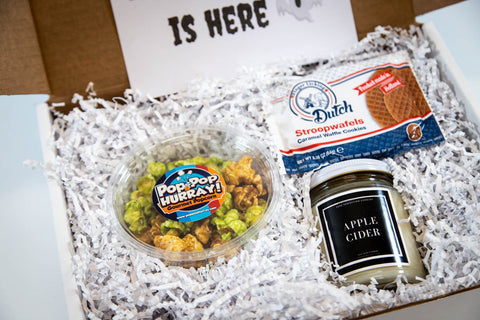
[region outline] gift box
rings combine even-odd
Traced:
[[[9,49],[4,51],[12,71],[7,79],[2,79],[2,94],[35,93],[50,93],[50,104],[63,103],[58,110],[66,114],[78,103],[86,112],[90,102],[77,97],[73,103],[68,102],[74,93],[84,92],[87,83],[94,82],[96,96],[108,100],[114,97],[121,97],[129,86],[128,79],[109,1],[60,4],[55,1],[23,1],[16,5],[17,11],[3,11],[12,13],[7,21],[19,26],[28,41],[3,43]],[[83,262],[78,260],[78,238],[72,228],[71,216],[67,213],[72,210],[71,206],[80,205],[67,198],[62,184],[52,180],[49,184],[63,276],[70,318],[95,317],[102,312],[102,306],[91,304],[95,298],[84,296],[88,292],[78,280],[78,264]],[[389,25],[409,29],[416,15],[432,10],[449,3],[434,4],[426,1],[396,1],[387,5],[379,1],[351,1],[359,38],[363,38],[378,25]],[[421,30],[433,49],[432,54],[439,64],[439,77],[450,85],[465,108],[468,119],[480,125],[478,111],[464,84],[464,79],[432,24],[424,24]],[[473,270],[472,281],[453,292],[446,290],[431,293],[430,297],[404,303],[397,300],[393,306],[365,307],[344,312],[341,317],[361,317],[430,301],[478,287]],[[38,113],[46,164],[55,162],[59,151],[51,145],[52,118],[61,117],[51,112],[47,105],[39,106]],[[309,310],[303,316],[307,318],[315,314],[320,318],[324,317],[322,310],[318,308]],[[223,317],[207,305],[203,308],[206,315]],[[229,289],[231,299],[249,288]],[[125,98],[131,102],[141,98],[133,93]],[[268,280],[260,279],[256,285],[268,286]],[[278,311],[285,307],[285,301],[278,300]],[[145,298],[140,295],[132,298],[141,301]],[[227,299],[223,303],[236,305]],[[113,315],[111,310],[103,315]],[[388,293],[384,293],[386,298],[391,298]],[[179,317],[187,317],[187,312]],[[474,263],[469,266],[475,270]],[[100,266],[96,271],[101,272]],[[197,308],[202,309],[201,303]]]

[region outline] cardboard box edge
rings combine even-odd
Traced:
[[[76,283],[73,271],[73,255],[74,249],[72,236],[67,215],[66,198],[62,188],[58,182],[51,180],[47,180],[54,224],[55,235],[56,239],[63,284],[69,319],[84,319],[85,315],[83,309],[79,292]],[[56,157],[55,149],[49,144],[52,125],[52,116],[46,102],[37,106],[37,114],[41,144],[45,164],[52,163]]]
[[[426,305],[431,302],[436,301],[440,301],[444,299],[458,295],[464,293],[471,292],[475,290],[480,290],[480,284],[472,287],[466,288],[448,293],[428,299],[416,302],[409,303],[401,305],[388,309],[378,312],[358,317],[352,319],[358,320],[369,319],[386,314],[394,312],[402,312],[402,311],[413,307]],[[424,317],[420,319],[425,319]]]
[[[422,29],[428,40],[435,45],[435,55],[440,64],[439,66],[442,72],[447,75],[446,79],[442,79],[452,86],[458,100],[464,104],[467,116],[469,120],[476,124],[477,128],[480,132],[480,102],[476,100],[472,90],[461,70],[447,46],[441,37],[433,22],[428,22],[423,24]]]

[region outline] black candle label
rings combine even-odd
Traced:
[[[342,193],[328,198],[316,205],[317,212],[320,218],[322,228],[324,232],[328,258],[333,264],[334,270],[341,275],[347,275],[354,271],[364,270],[379,266],[391,266],[408,264],[407,256],[398,227],[395,215],[395,210],[392,197],[388,189],[384,188],[362,188]]]

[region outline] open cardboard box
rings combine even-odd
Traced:
[[[2,54],[2,64],[8,69],[0,77],[0,94],[13,94],[46,93],[50,95],[50,103],[65,102],[66,106],[61,111],[68,112],[72,106],[69,102],[74,93],[83,92],[89,82],[94,82],[97,95],[106,99],[122,95],[124,90],[130,87],[109,0],[68,1],[50,0],[44,1],[10,0],[2,2],[0,9],[0,20],[2,24],[2,36],[5,40],[0,42]],[[358,35],[360,39],[378,25],[388,25],[406,27],[414,22],[416,16],[458,1],[422,1],[398,0],[386,2],[379,0],[351,0]],[[85,317],[78,293],[77,286],[72,275],[72,237],[66,213],[66,200],[61,186],[50,180],[49,186],[62,273],[70,319],[79,319]],[[424,24],[423,31],[436,48],[435,54],[441,65],[442,76],[452,85],[458,97],[465,105],[469,118],[480,126],[480,115],[462,75],[432,24]],[[51,129],[52,116],[45,104],[37,108],[45,162],[53,161],[56,153],[47,142]]]
[[[122,96],[124,90],[130,87],[110,2],[106,0],[69,1],[51,0],[43,1],[35,0],[1,1],[0,20],[2,24],[2,40],[0,47],[2,54],[2,65],[7,66],[6,72],[0,75],[0,94],[19,94],[46,93],[50,95],[50,102],[70,102],[73,93],[83,93],[89,82],[93,82],[98,96],[107,99],[117,96]],[[458,1],[452,0],[439,0],[435,1],[421,0],[394,0],[387,3],[379,0],[351,0],[358,37],[362,38],[378,25],[389,25],[397,27],[407,27],[414,22],[416,16]]]

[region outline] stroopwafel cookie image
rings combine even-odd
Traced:
[[[400,80],[402,84],[391,91],[385,94],[384,99],[385,104],[387,109],[394,119],[398,122],[414,117],[417,112],[417,105],[415,100],[412,96],[412,94],[407,85]],[[392,73],[395,74],[395,71]]]
[[[386,127],[391,126],[397,123],[388,110],[385,104],[384,97],[385,95],[378,85],[377,86],[367,91],[365,95],[366,97],[366,103],[369,111],[375,121],[382,127]],[[380,69],[374,72],[370,78],[370,80],[375,78],[385,72],[392,72],[393,68],[386,68],[384,69]]]
[[[431,110],[419,85],[413,72],[410,67],[405,67],[407,68],[395,69],[393,71],[393,75],[397,78],[401,79],[401,80],[410,91],[411,98],[415,101],[416,105],[416,109],[412,116],[422,116],[426,114],[431,111]]]

